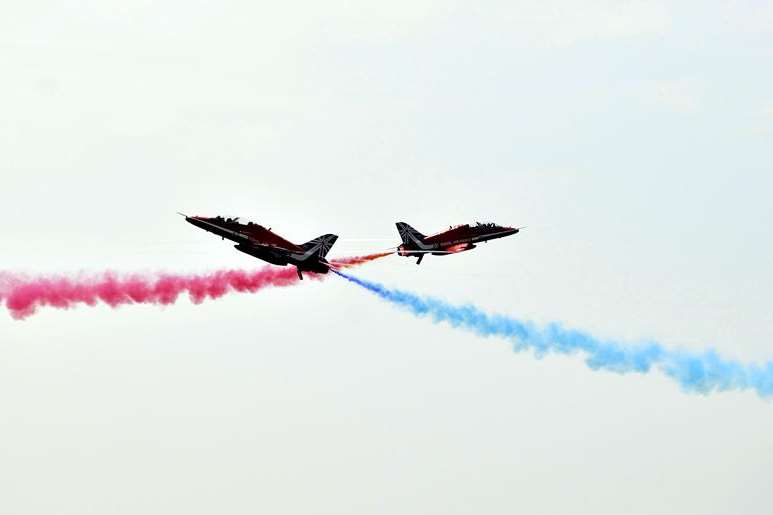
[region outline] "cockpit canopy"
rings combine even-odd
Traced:
[[[219,215],[209,219],[214,223],[225,225],[253,227],[263,227],[258,224],[251,221],[245,220],[240,217],[225,217]]]
[[[219,216],[215,216],[212,220],[222,223],[239,223],[240,218],[238,217],[225,217],[218,215]]]

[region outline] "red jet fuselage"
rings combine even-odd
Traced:
[[[273,264],[281,266],[292,265],[297,266],[299,277],[302,277],[301,271],[307,271],[319,273],[327,273],[330,267],[325,257],[338,237],[332,234],[327,234],[300,245],[295,244],[289,241],[261,225],[252,222],[242,223],[236,218],[189,216],[184,215],[187,221],[193,225],[223,238],[236,242],[235,248],[239,251]]]
[[[425,236],[404,222],[398,222],[396,225],[403,243],[397,247],[397,255],[409,257],[418,257],[417,265],[422,261],[424,254],[447,255],[474,249],[477,243],[508,236],[519,232],[519,228],[508,227],[490,223],[465,224],[456,226],[430,236]]]

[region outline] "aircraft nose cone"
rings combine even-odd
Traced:
[[[195,226],[200,228],[204,228],[206,227],[198,218],[194,217],[186,217],[185,220],[189,223]]]

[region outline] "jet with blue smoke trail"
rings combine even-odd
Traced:
[[[454,327],[468,330],[482,336],[496,336],[512,341],[514,351],[532,350],[538,358],[550,353],[571,354],[578,352],[586,354],[586,364],[593,370],[607,370],[622,374],[631,372],[646,373],[656,368],[678,383],[685,391],[706,394],[717,391],[754,389],[761,397],[773,396],[773,360],[763,364],[746,364],[724,358],[711,349],[701,353],[670,349],[656,342],[632,344],[600,339],[582,331],[566,328],[557,322],[542,326],[505,315],[487,313],[473,305],[454,305],[438,299],[391,288],[344,273],[339,270],[333,270],[337,275],[418,316],[431,318],[435,322],[446,322]]]

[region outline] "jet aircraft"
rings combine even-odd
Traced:
[[[397,254],[406,257],[418,257],[416,264],[420,264],[425,254],[440,255],[448,255],[470,250],[476,248],[475,243],[484,242],[518,233],[521,228],[506,227],[491,223],[461,224],[433,235],[425,236],[406,223],[397,221],[396,226],[403,243],[397,247]]]
[[[324,258],[338,238],[335,234],[326,234],[310,241],[299,245],[294,244],[268,229],[252,222],[243,223],[237,218],[190,216],[180,213],[190,224],[227,239],[236,242],[235,248],[239,251],[272,264],[281,266],[292,265],[296,267],[299,278],[303,279],[302,271],[314,272],[323,274],[328,272],[331,264]]]

